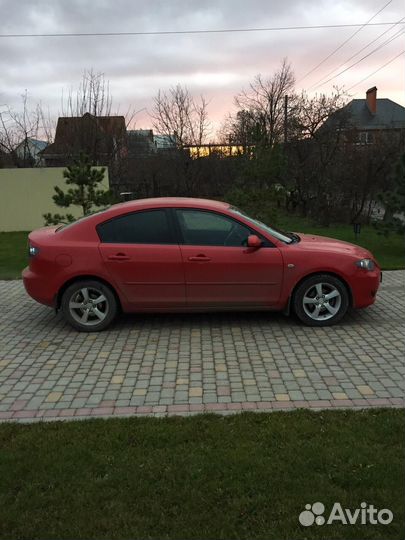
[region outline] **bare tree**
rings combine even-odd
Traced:
[[[290,195],[287,199],[288,205],[294,207],[298,206],[304,216],[310,213],[320,222],[324,225],[328,225],[333,216],[335,210],[339,213],[344,206],[342,186],[346,134],[350,128],[350,116],[344,108],[346,94],[337,88],[331,96],[321,95],[310,98],[304,93],[295,97],[294,105],[290,112],[288,123],[288,142],[285,153],[288,165],[285,183],[290,190]]]
[[[16,110],[5,104],[0,110],[0,149],[11,157],[12,161],[15,166],[33,166],[37,164],[30,145],[30,139],[39,139],[48,143],[52,142],[54,128],[54,124],[49,114],[49,112],[45,113],[40,102],[33,108],[30,107],[28,91],[21,96],[22,101],[21,108]]]
[[[329,118],[335,113],[343,108],[347,101],[347,93],[342,89],[335,86],[332,95],[320,94],[310,98],[304,91],[298,96],[294,96],[294,99],[289,109],[288,120],[288,140],[304,139],[311,137],[317,138],[319,134],[322,134],[322,127],[328,118]],[[347,118],[343,119],[346,123]]]
[[[109,81],[106,81],[103,73],[96,73],[91,69],[84,72],[80,83],[76,91],[69,90],[66,97],[62,91],[62,98],[61,103],[62,115],[66,117],[72,117],[83,116],[86,112],[96,117],[105,116],[110,116],[112,107],[112,98],[109,86]]]
[[[174,142],[180,146],[191,144],[201,145],[205,142],[210,130],[207,107],[208,103],[202,94],[198,101],[194,99],[187,88],[179,85],[170,88],[168,92],[160,90],[154,98],[154,102],[153,111],[151,115],[153,126],[159,133],[172,137]]]
[[[61,105],[61,115],[67,117],[80,117],[88,113],[96,118],[101,117],[124,116],[127,129],[131,125],[137,112],[131,104],[124,113],[120,113],[119,107],[113,107],[114,100],[110,90],[110,84],[103,73],[97,73],[90,69],[84,71],[82,78],[76,90],[69,88],[67,94],[62,90]]]
[[[235,103],[239,110],[244,112],[244,119],[249,118],[249,123],[254,124],[265,142],[271,146],[276,143],[281,141],[284,129],[284,96],[293,94],[294,89],[295,79],[291,66],[285,58],[281,64],[280,68],[273,73],[270,77],[266,78],[259,74],[250,85],[248,90],[244,90],[235,97]]]
[[[246,153],[247,148],[262,142],[262,133],[260,127],[256,121],[254,115],[250,111],[244,110],[239,110],[235,115],[229,114],[225,119],[219,130],[217,135],[220,142],[226,144],[241,146],[244,148],[244,153]]]

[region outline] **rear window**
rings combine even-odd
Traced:
[[[109,206],[102,209],[91,213],[78,219],[73,222],[59,226],[56,230],[55,232],[57,232],[68,229],[74,225],[78,224],[76,223],[81,223],[92,217],[103,213],[111,207],[112,206]]]
[[[175,244],[166,211],[163,208],[158,210],[141,211],[128,214],[114,218],[97,226],[97,231],[102,243],[141,244]]]

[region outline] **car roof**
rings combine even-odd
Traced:
[[[85,239],[88,232],[93,227],[99,224],[119,216],[139,210],[146,210],[163,207],[163,208],[172,207],[196,208],[210,210],[227,210],[230,206],[228,203],[205,199],[174,197],[163,197],[159,198],[154,198],[133,200],[113,205],[106,209],[88,216],[64,227],[58,231],[67,238],[71,237],[75,238],[77,234],[80,234],[81,238]]]
[[[222,209],[229,208],[229,204],[225,202],[199,198],[177,197],[161,197],[157,198],[149,198],[133,200],[117,204],[112,206],[111,209],[117,209],[130,211],[142,208],[165,207],[194,207],[210,209]]]

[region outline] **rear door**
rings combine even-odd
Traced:
[[[191,307],[219,308],[236,307],[270,307],[278,301],[281,289],[283,270],[282,257],[279,249],[264,239],[263,248],[247,248],[247,238],[251,233],[258,234],[245,225],[226,215],[210,211],[183,208],[174,210],[181,235],[181,249],[185,273],[187,305]]]
[[[153,209],[137,211],[117,217],[99,225],[97,229],[100,239],[99,249],[105,266],[115,282],[127,299],[134,307],[157,308],[183,307],[185,303],[185,285],[184,272],[180,248],[175,237],[169,214],[166,209]]]

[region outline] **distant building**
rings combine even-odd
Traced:
[[[45,141],[39,140],[32,138],[28,137],[20,143],[14,150],[18,158],[23,165],[32,166],[41,166],[44,164],[44,160],[42,157],[42,153],[49,144]]]
[[[158,151],[162,151],[171,150],[178,148],[178,143],[176,135],[167,135],[157,134],[155,135],[154,136],[154,142],[156,147]]]
[[[174,150],[178,148],[176,137],[175,135],[168,135],[154,134],[152,129],[138,129],[136,130],[130,130],[127,132],[128,140],[128,156],[134,158],[149,157],[157,153]]]
[[[82,153],[89,156],[95,165],[108,165],[127,154],[127,136],[125,120],[124,116],[105,116],[99,117],[86,113],[82,117],[59,117],[57,125],[54,143],[47,146],[41,154],[46,166],[65,166],[69,164]]]
[[[341,109],[330,116],[328,120],[324,123],[321,129],[336,129],[343,125],[343,128],[347,133],[346,141],[359,144],[371,144],[377,142],[379,137],[382,135],[390,136],[399,140],[403,140],[405,135],[405,107],[387,98],[377,98],[377,89],[375,86],[367,90],[365,99],[354,99]]]
[[[128,146],[128,158],[137,158],[148,157],[156,153],[156,147],[154,141],[153,129],[140,129],[136,130],[127,130]]]

